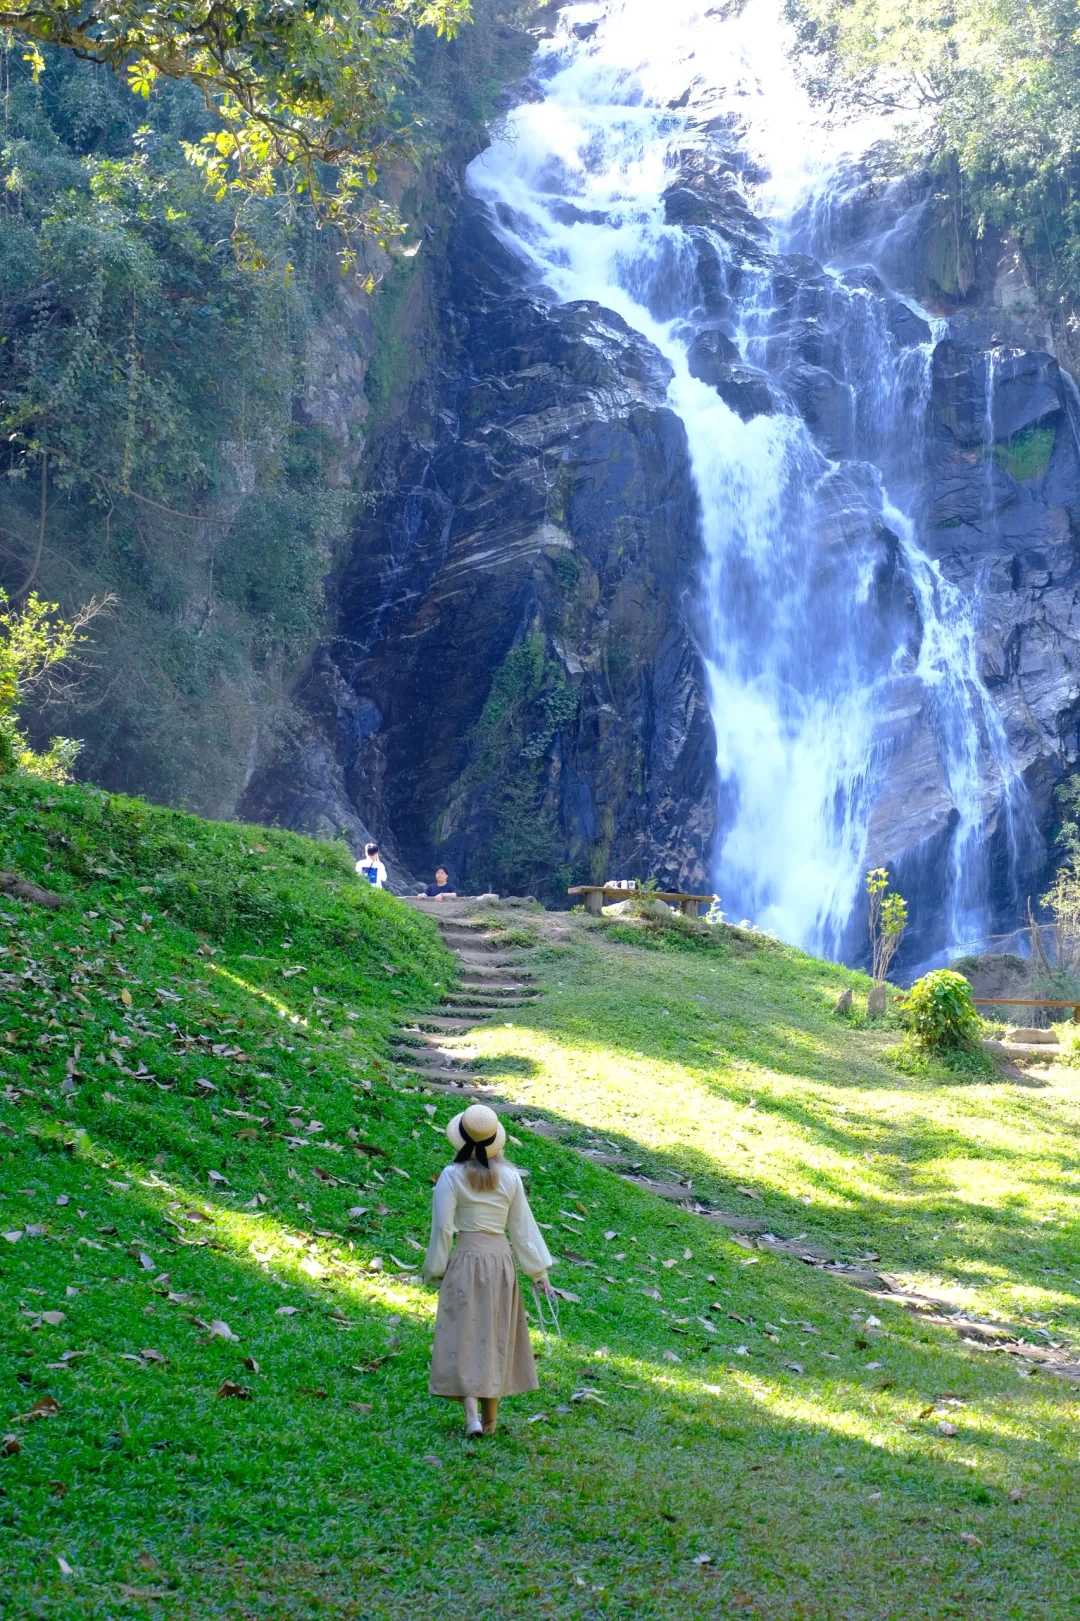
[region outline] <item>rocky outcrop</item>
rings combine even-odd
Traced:
[[[671,367],[613,312],[585,302],[553,307],[530,294],[476,204],[465,203],[451,246],[447,290],[453,336],[445,373],[413,406],[408,425],[387,451],[386,490],[341,585],[343,640],[322,650],[307,681],[308,734],[254,783],[246,811],[315,830],[382,831],[400,865],[422,872],[440,857],[466,887],[559,890],[572,875],[654,871],[674,884],[698,877],[712,831],[713,743],[683,601],[697,567],[695,499],[682,427],[664,403]]]
[[[465,887],[561,893],[568,879],[635,874],[696,888],[711,885],[714,845],[734,813],[732,791],[718,789],[698,616],[700,522],[684,429],[668,404],[669,363],[613,311],[586,301],[556,304],[530,285],[481,206],[465,197],[427,297],[437,313],[375,461],[376,509],[362,520],[339,589],[339,626],[303,675],[303,722],[253,780],[244,811],[318,832],[379,833],[401,870],[424,871],[441,858]],[[924,176],[886,185],[853,171],[797,227],[781,255],[746,205],[731,129],[701,114],[701,144],[676,154],[663,214],[686,232],[679,252],[634,290],[657,321],[685,321],[689,370],[743,418],[801,416],[813,443],[798,435],[808,498],[790,520],[800,538],[781,566],[798,570],[802,627],[790,657],[790,683],[828,692],[842,623],[854,673],[874,694],[876,722],[866,774],[870,862],[890,865],[913,906],[910,961],[940,945],[942,887],[958,852],[957,757],[936,636],[970,634],[948,604],[976,602],[974,651],[953,647],[948,669],[981,693],[968,704],[980,732],[982,844],[991,851],[979,907],[1008,926],[1039,879],[1052,790],[1080,752],[1080,620],[1076,539],[1080,518],[1079,408],[1072,382],[1024,324],[1019,300],[997,311],[998,282],[959,250],[947,264],[943,223]],[[605,224],[567,200],[551,209],[562,224]],[[764,626],[773,605],[759,593],[741,617]],[[1013,791],[990,760],[1010,757]],[[723,589],[746,589],[735,568]],[[843,949],[859,954],[857,926]],[[882,491],[903,498],[903,518]]]

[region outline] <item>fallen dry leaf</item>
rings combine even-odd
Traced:
[[[763,1201],[763,1196],[761,1192],[755,1189],[744,1186],[737,1186],[735,1191],[743,1196],[754,1200]]]
[[[213,1319],[209,1325],[209,1333],[211,1338],[218,1337],[231,1341],[235,1341],[239,1338],[231,1329],[227,1323],[220,1319]]]
[[[56,1416],[60,1410],[60,1403],[50,1394],[46,1393],[37,1400],[27,1412],[16,1416],[13,1421],[24,1423]]]
[[[57,1555],[56,1558],[60,1574],[66,1577],[70,1577],[74,1575],[73,1568],[63,1555]]]
[[[0,1437],[0,1457],[12,1456],[16,1455],[21,1451],[22,1443],[20,1437],[12,1432]]]
[[[249,1371],[256,1374],[260,1373],[260,1366],[254,1356],[248,1356],[243,1359],[243,1365]]]
[[[663,1359],[667,1361],[676,1363],[681,1362],[680,1355],[669,1349],[665,1349],[662,1354]]]
[[[980,1548],[984,1546],[983,1542],[976,1534],[969,1532],[960,1532],[959,1538],[964,1544],[973,1548]]]
[[[947,1421],[939,1421],[936,1427],[938,1433],[944,1437],[950,1438],[957,1436],[958,1432],[957,1426]]]
[[[250,1389],[231,1380],[225,1379],[217,1390],[216,1395],[222,1398],[233,1398],[243,1400],[251,1399],[252,1393]]]

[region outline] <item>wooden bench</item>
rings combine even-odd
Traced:
[[[1042,1007],[1070,1007],[1073,1011],[1073,1022],[1080,1023],[1080,1003],[1071,1000],[1055,999],[1007,998],[976,998],[972,999],[977,1006],[990,1005],[995,1006],[1012,1005]]]
[[[571,896],[584,896],[586,909],[591,915],[600,915],[605,902],[614,902],[636,897],[648,900],[654,900],[678,906],[685,917],[697,918],[701,905],[712,905],[717,898],[714,894],[698,895],[681,892],[669,892],[587,885],[571,886],[566,893]]]

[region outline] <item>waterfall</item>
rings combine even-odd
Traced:
[[[660,27],[654,0],[569,6],[535,60],[529,95],[470,169],[468,183],[543,298],[593,301],[615,312],[660,351],[673,369],[667,402],[683,423],[699,502],[703,562],[694,618],[716,739],[719,824],[714,877],[725,908],[808,948],[836,956],[849,951],[865,865],[889,856],[897,817],[918,817],[919,806],[889,807],[890,768],[919,717],[934,735],[937,762],[926,767],[948,809],[901,847],[934,850],[935,944],[943,950],[989,932],[991,888],[985,827],[995,807],[1003,809],[1014,859],[1020,785],[1000,720],[979,674],[973,608],[923,548],[920,511],[933,350],[945,329],[886,283],[895,245],[920,206],[902,197],[876,233],[845,247],[844,226],[858,191],[857,157],[876,132],[848,130],[844,149],[817,131],[788,64],[775,0],[753,0],[734,18],[699,0],[668,0]]]

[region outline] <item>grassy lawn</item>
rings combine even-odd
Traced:
[[[365,1617],[535,1615],[594,1617],[1065,1617],[1075,1613],[1077,1388],[967,1346],[954,1336],[794,1262],[744,1250],[714,1228],[528,1131],[510,1143],[561,1266],[563,1337],[539,1339],[542,1391],[510,1404],[496,1442],[461,1442],[459,1410],[425,1395],[434,1294],[415,1279],[450,1100],[405,1086],[384,1055],[394,1019],[433,1004],[452,972],[429,923],[355,883],[343,852],[265,829],[223,828],[91,791],[0,785],[0,863],[73,897],[60,913],[0,898],[0,1436],[0,1550],[5,1608],[16,1617]],[[967,1304],[1069,1331],[1080,1261],[1066,1226],[1076,1195],[1072,1078],[1031,1089],[902,1078],[882,1056],[891,1038],[839,1024],[828,1009],[847,973],[782,950],[646,951],[581,920],[531,954],[549,995],[472,1038],[509,1096],[628,1149],[645,1165],[691,1172],[701,1192],[925,1282]]]
[[[577,917],[563,942],[541,948],[533,961],[548,994],[541,1003],[468,1040],[505,1092],[605,1136],[651,1168],[673,1168],[693,1177],[696,1191],[731,1210],[764,1215],[782,1235],[808,1234],[848,1261],[873,1252],[882,1269],[961,1307],[1023,1323],[1033,1337],[1062,1335],[1080,1344],[1080,1072],[1063,1066],[1029,1075],[1027,1084],[934,1071],[924,1078],[901,1074],[887,1056],[900,1032],[850,1024],[832,1011],[843,988],[866,989],[864,977],[777,945],[749,951],[733,938],[726,950],[695,950],[673,938],[665,951],[624,943],[632,931]]]

